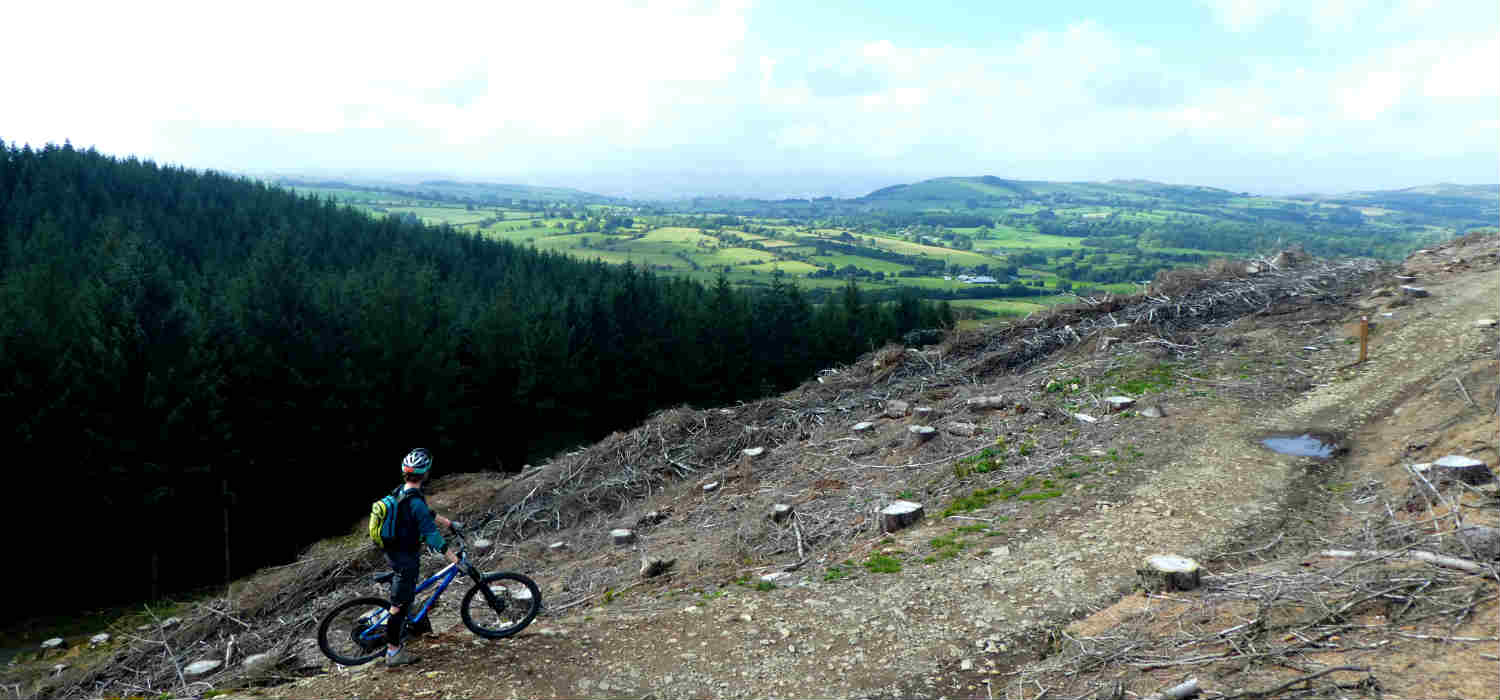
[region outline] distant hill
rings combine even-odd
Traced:
[[[1120,205],[1141,205],[1155,203],[1210,203],[1228,200],[1239,195],[1230,191],[1208,187],[1172,185],[1144,180],[1117,180],[1106,182],[1061,182],[1010,180],[992,176],[946,177],[882,188],[856,200],[867,203],[897,206],[913,203],[958,202],[971,208],[1000,207],[1030,202],[1055,201]]]
[[[617,201],[606,196],[569,188],[459,181],[442,179],[423,181],[413,184],[351,180],[323,180],[283,177],[272,180],[277,184],[297,188],[313,188],[329,190],[356,190],[447,202],[501,205],[520,201],[581,204],[605,204]]]
[[[1394,190],[1365,191],[1334,195],[1301,195],[1293,198],[1304,201],[1338,204],[1360,207],[1375,207],[1408,213],[1435,217],[1472,219],[1491,224],[1500,216],[1500,184],[1488,185],[1462,185],[1446,183]]]

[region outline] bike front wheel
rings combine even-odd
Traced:
[[[324,654],[337,663],[348,666],[360,665],[372,661],[384,653],[386,645],[386,628],[391,604],[388,600],[377,597],[360,597],[340,604],[324,616],[320,624],[317,638],[319,647]]]
[[[484,575],[480,582],[469,589],[462,600],[460,612],[464,624],[477,635],[490,639],[504,638],[516,634],[532,622],[541,609],[541,595],[538,587],[531,579],[521,574],[506,572]],[[484,595],[487,590],[494,595]]]

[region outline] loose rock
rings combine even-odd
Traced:
[[[897,400],[892,400],[887,403],[885,411],[885,415],[890,418],[898,418],[905,417],[909,412],[910,408],[908,402]]]
[[[1485,328],[1495,327],[1498,324],[1496,319],[1483,318],[1475,321],[1473,325],[1476,327]]]
[[[636,542],[636,534],[630,529],[621,528],[610,531],[610,535],[615,546],[623,546]]]
[[[759,457],[766,452],[764,447],[756,446],[758,447],[753,447],[742,450],[742,454],[747,458],[754,459]]]
[[[667,559],[643,557],[641,561],[641,565],[640,574],[642,578],[652,578],[660,575],[671,569],[675,565],[676,559]]]
[[[1111,411],[1121,411],[1135,404],[1135,399],[1124,396],[1109,396],[1104,401],[1109,404]]]
[[[110,639],[110,634],[101,632],[91,637],[89,641],[90,648],[101,646],[108,643]]]
[[[933,426],[917,425],[913,425],[907,429],[913,436],[916,442],[920,443],[931,439],[936,434],[936,430]]]
[[[774,504],[770,515],[771,519],[776,522],[782,522],[789,518],[794,512],[793,506],[786,504]]]
[[[852,429],[854,432],[865,432],[871,430],[874,426],[874,422],[865,421],[855,423]]]
[[[253,654],[245,657],[241,663],[241,666],[246,669],[257,669],[265,667],[271,664],[274,660],[273,655],[268,651],[263,653]]]
[[[548,549],[554,552],[564,551],[568,548],[567,542],[559,541],[553,543],[548,546]]]
[[[1404,285],[1400,288],[1403,295],[1414,298],[1424,298],[1430,296],[1430,293],[1424,288],[1408,285]]]
[[[1159,405],[1147,405],[1139,411],[1140,415],[1153,418],[1160,418],[1165,417],[1166,413],[1163,407]]]
[[[710,493],[717,490],[720,486],[719,482],[710,482],[702,485],[702,491],[705,493]]]

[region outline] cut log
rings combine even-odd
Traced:
[[[1005,400],[1003,396],[998,395],[969,398],[965,403],[967,409],[973,411],[996,410],[1001,409],[1005,407]]]
[[[931,439],[937,432],[935,428],[931,426],[919,425],[913,425],[908,428],[916,443],[922,443]]]
[[[1192,678],[1184,682],[1155,694],[1148,696],[1143,700],[1186,700],[1198,696],[1201,692],[1198,679]]]
[[[1469,457],[1457,455],[1449,455],[1432,462],[1429,472],[1440,479],[1445,480],[1450,479],[1472,485],[1480,485],[1494,481],[1493,471],[1484,462]]]
[[[794,511],[793,506],[786,504],[773,504],[770,516],[773,521],[778,523],[783,522],[793,515]]]
[[[610,531],[610,535],[615,546],[622,546],[631,544],[636,541],[636,534],[630,529],[621,528]]]
[[[215,659],[205,659],[190,664],[182,669],[185,678],[192,679],[200,678],[209,675],[223,665],[223,661]]]
[[[922,505],[911,501],[900,500],[894,502],[882,509],[881,514],[881,524],[884,532],[893,532],[909,525],[921,519],[925,513]]]
[[[1196,589],[1202,584],[1198,562],[1180,555],[1162,554],[1149,556],[1137,571],[1142,586],[1147,592],[1170,591],[1184,591]]]

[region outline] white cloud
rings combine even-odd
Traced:
[[[1353,20],[1372,3],[1367,0],[1202,0],[1222,25],[1234,31],[1248,31],[1258,28],[1270,18],[1284,16],[1303,21],[1322,31],[1349,30],[1355,29]]]

